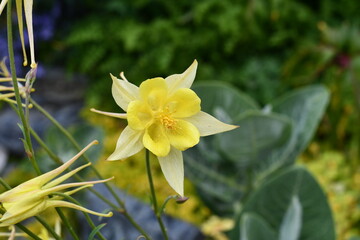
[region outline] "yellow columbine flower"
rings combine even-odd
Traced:
[[[93,109],[91,111],[110,116],[120,118],[127,119],[128,125],[121,134],[118,140],[115,151],[109,156],[108,160],[122,160],[135,154],[145,147],[158,157],[159,162],[164,175],[171,187],[179,194],[183,196],[183,189],[184,173],[182,151],[194,146],[199,142],[200,136],[206,136],[231,130],[238,126],[225,124],[207,113],[201,111],[200,103],[201,101],[194,91],[190,89],[196,75],[197,61],[195,60],[191,66],[182,74],[175,74],[165,78],[154,78],[146,80],[138,87],[127,81],[125,77],[121,73],[122,79],[119,79],[111,75],[113,81],[112,90],[112,94],[117,104],[127,113],[125,114],[104,112]]]
[[[88,148],[97,143],[97,141],[93,141],[70,160],[59,167],[53,170],[25,182],[12,189],[0,194],[0,200],[1,206],[5,212],[2,216],[0,213],[0,227],[10,226],[36,215],[51,207],[66,207],[75,209],[100,216],[108,217],[112,216],[112,211],[107,214],[98,213],[72,203],[61,200],[61,196],[51,196],[54,192],[59,192],[66,189],[76,187],[78,187],[63,193],[69,195],[70,195],[84,188],[91,187],[95,184],[105,182],[114,178],[111,178],[104,180],[70,183],[60,184],[69,178],[79,171],[91,164],[89,163],[81,166],[55,179],[53,179],[63,172],[83,154]]]
[[[23,6],[24,4],[24,9],[25,17],[28,33],[29,42],[30,48],[31,64],[31,68],[35,68],[36,66],[34,48],[33,24],[32,14],[33,10],[33,0],[16,0],[16,5],[18,21],[19,30],[22,47],[23,51],[24,59],[23,65],[25,66],[28,64],[26,52],[24,45],[23,21],[23,14],[22,12]],[[0,16],[2,13],[4,8],[8,1],[9,0],[2,0],[0,4]]]

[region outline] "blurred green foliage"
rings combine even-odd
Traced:
[[[110,101],[102,98],[111,83],[108,77],[109,72],[117,75],[120,71],[124,71],[130,81],[138,83],[149,77],[166,76],[187,66],[194,58],[198,59],[200,66],[197,79],[206,80],[218,79],[231,83],[247,92],[261,103],[265,103],[289,88],[291,84],[280,81],[284,62],[293,55],[298,47],[320,41],[321,35],[317,26],[320,21],[337,26],[345,21],[358,21],[359,17],[358,12],[360,4],[356,1],[316,1],[282,0],[254,1],[214,0],[192,1],[188,0],[173,2],[165,0],[109,0],[99,4],[96,0],[72,1],[62,1],[64,12],[58,33],[61,40],[53,44],[58,53],[54,55],[57,62],[65,63],[70,70],[84,72],[91,77],[92,83],[89,89],[89,101],[93,104],[111,106]]]

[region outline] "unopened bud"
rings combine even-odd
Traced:
[[[31,68],[28,72],[25,77],[26,82],[26,86],[32,86],[32,85],[36,79],[37,69],[37,67],[33,68]]]
[[[178,196],[176,200],[176,201],[178,204],[182,204],[186,202],[189,198],[189,197],[182,196]]]

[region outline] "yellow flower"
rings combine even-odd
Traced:
[[[70,160],[59,167],[53,170],[25,182],[12,189],[0,194],[0,203],[5,213],[0,216],[0,227],[11,226],[23,220],[36,215],[51,207],[66,207],[75,209],[100,216],[108,217],[112,216],[112,211],[107,214],[98,213],[72,203],[61,200],[61,196],[51,196],[52,194],[69,188],[76,187],[75,189],[65,192],[66,195],[70,195],[84,188],[91,187],[95,184],[105,182],[114,178],[111,178],[104,180],[70,183],[60,184],[79,171],[91,164],[92,163],[85,164],[55,179],[54,178],[58,176],[63,172],[83,154],[88,148],[97,143],[97,141],[93,141]]]
[[[24,45],[23,21],[22,12],[23,6],[24,4],[24,9],[25,17],[28,33],[29,42],[30,48],[31,64],[31,68],[35,68],[36,66],[34,48],[33,24],[32,14],[33,10],[33,0],[16,0],[16,5],[18,21],[19,30],[22,47],[23,51],[24,59],[23,65],[25,66],[28,64],[26,52]],[[9,0],[2,0],[0,4],[0,16],[2,13],[4,8],[8,1]]]
[[[184,173],[182,151],[183,151],[197,144],[200,136],[206,136],[231,130],[238,126],[225,124],[207,113],[201,111],[200,100],[196,93],[190,89],[196,75],[197,63],[196,59],[187,70],[181,74],[175,74],[165,78],[154,78],[146,80],[138,87],[127,81],[125,77],[121,73],[122,79],[119,79],[111,75],[113,81],[112,90],[112,94],[117,104],[126,112],[125,114],[104,112],[92,109],[92,111],[102,114],[114,117],[127,119],[128,125],[121,134],[118,140],[115,151],[109,156],[108,160],[122,160],[137,153],[145,147],[158,157],[159,162],[164,175],[171,187],[179,194],[183,196],[183,189]]]

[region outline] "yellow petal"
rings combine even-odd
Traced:
[[[141,83],[140,87],[139,85],[141,99],[148,104],[153,111],[159,110],[164,104],[166,100],[168,91],[166,83],[164,79],[162,78],[153,78],[145,81]]]
[[[45,189],[53,187],[61,183],[69,178],[81,170],[85,168],[90,165],[91,165],[91,163],[87,163],[65,174],[58,178],[46,184],[41,188],[44,189]]]
[[[4,8],[8,1],[9,0],[2,0],[0,4],[0,15],[1,15]]]
[[[183,184],[184,180],[184,170],[182,152],[174,148],[171,148],[171,150],[167,156],[163,157],[158,157],[159,162],[163,173],[170,186],[181,196],[184,196],[184,188]]]
[[[25,17],[28,33],[29,42],[30,48],[31,64],[31,68],[36,68],[35,54],[34,51],[34,45],[33,26],[33,20],[32,16],[33,8],[33,0],[25,0],[24,3],[24,7]]]
[[[144,147],[151,151],[151,152],[157,156],[165,156],[169,153],[170,149],[170,144],[168,139],[166,135],[165,136],[164,128],[161,124],[156,122],[156,123],[152,124],[149,128],[147,128],[144,135],[143,140]]]
[[[186,121],[177,119],[176,122],[172,128],[165,128],[166,134],[169,140],[171,145],[175,147],[177,149],[183,151],[195,145],[199,142],[200,135],[198,130],[195,126],[190,123]]]
[[[167,103],[165,107],[170,112],[172,117],[177,118],[183,118],[192,116],[199,112],[201,108],[200,105],[201,101],[199,97],[197,96],[195,92],[190,89],[186,88],[181,88],[183,89],[178,89],[167,101]]]
[[[29,180],[19,185],[12,189],[0,194],[0,202],[9,202],[13,201],[24,194],[40,189],[41,187],[52,179],[56,177],[66,170],[69,166],[73,163],[88,149],[93,145],[99,143],[96,141],[97,140],[93,141],[89,144],[71,159],[62,165],[55,169],[39,176]]]
[[[114,99],[118,106],[122,108],[125,111],[127,111],[128,105],[131,101],[137,100],[139,97],[139,91],[138,87],[131,83],[127,81],[118,79],[114,76],[110,74],[111,77],[113,81],[112,88],[112,94]]]
[[[215,134],[232,130],[238,128],[239,126],[227,124],[220,121],[214,117],[209,114],[202,111],[201,111],[195,115],[185,119],[187,121],[193,124],[199,130],[200,134],[200,136],[206,136]]]
[[[189,68],[185,70],[182,74],[176,74],[169,76],[165,79],[167,83],[169,90],[169,94],[170,94],[174,93],[177,89],[184,88],[190,88],[195,78],[198,63],[195,59],[194,61]]]
[[[7,210],[0,220],[0,227],[9,226],[20,222],[26,219],[36,215],[44,210],[45,202],[44,200],[40,200],[35,202],[22,201],[18,201],[17,203],[11,205],[11,207],[6,209]]]
[[[133,155],[137,153],[142,149],[144,148],[142,141],[143,132],[139,131],[135,131],[128,126],[123,130],[123,131],[118,139],[115,151],[109,156],[107,160],[111,161],[116,160],[122,160]]]
[[[23,17],[22,8],[23,10],[22,1],[24,0],[16,0],[16,7],[17,13],[18,23],[20,38],[23,54],[24,59],[23,64],[25,66],[27,66],[27,56],[25,48],[24,39],[23,22]]]
[[[53,207],[65,207],[74,209],[78,210],[91,214],[103,217],[110,217],[114,214],[111,212],[106,213],[108,214],[100,213],[96,212],[80,206],[69,202],[58,200],[49,200],[47,201],[46,202],[46,208]]]
[[[128,107],[127,115],[128,125],[134,130],[143,130],[151,124],[153,120],[153,115],[151,110],[149,106],[143,102],[141,101],[131,101]]]
[[[94,184],[106,182],[112,180],[114,177],[106,179],[91,181],[87,181],[71,183],[62,184],[55,186],[51,188],[48,188],[37,193],[30,197],[28,197],[29,201],[32,201],[32,198],[35,199],[39,198],[40,199],[45,197],[55,192],[59,192],[68,188],[77,187],[87,185],[94,185]]]

